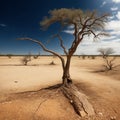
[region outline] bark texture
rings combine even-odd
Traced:
[[[63,85],[62,88],[63,94],[67,97],[74,108],[75,112],[82,117],[87,116],[85,115],[91,116],[95,114],[94,110],[91,104],[88,102],[87,97],[86,95],[80,92],[74,84],[70,83],[66,85]]]

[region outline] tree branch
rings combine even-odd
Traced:
[[[112,63],[116,58],[117,57],[113,57],[110,61],[109,63],[112,64]]]
[[[61,60],[62,64],[62,66],[63,70],[65,66],[65,62],[62,56],[55,52],[46,48],[40,41],[30,38],[26,37],[24,38],[17,38],[20,40],[26,40],[31,41],[35,43],[36,43],[41,46],[43,50],[52,54],[56,56]]]
[[[79,34],[78,36],[79,33],[77,32],[79,32],[77,28],[77,23],[73,23],[75,22],[71,23],[74,25],[74,30],[75,28],[74,35],[74,41],[72,43],[71,47],[69,49],[69,54],[71,54],[71,56],[72,56],[74,52],[75,52],[78,45],[78,40]],[[84,30],[84,27],[83,28]],[[82,31],[82,30],[81,29],[81,31]]]
[[[106,14],[104,15],[93,20],[94,21],[90,24],[86,26],[89,26],[90,27],[95,24],[96,21],[100,21],[103,22],[103,20],[102,19],[107,17],[109,15]],[[88,19],[86,23],[87,25],[87,22],[91,19]]]
[[[58,34],[57,34],[55,35],[54,36],[54,37],[58,37],[59,41],[60,41],[60,45],[63,49],[64,52],[67,56],[68,53],[63,43],[63,41],[62,37]]]

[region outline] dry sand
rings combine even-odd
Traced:
[[[37,59],[33,59],[27,66],[23,66],[21,62],[22,57],[13,57],[10,59],[6,57],[0,57],[0,120],[75,120],[82,119],[78,117],[75,113],[72,107],[67,100],[61,93],[59,89],[45,90],[39,90],[42,88],[57,84],[61,82],[62,71],[61,64],[58,58],[55,58],[47,56],[45,57],[40,57]],[[101,72],[97,72],[103,69],[102,67],[103,63],[102,59],[98,57],[94,59],[86,58],[84,61],[82,58],[74,57],[71,62],[71,66],[70,73],[71,71],[71,76],[79,89],[88,96],[89,100],[93,105],[96,111],[96,115],[95,118],[90,118],[90,120],[112,120],[112,117],[116,117],[116,120],[120,120],[120,76],[119,71],[120,73],[120,69],[118,66],[117,71]],[[50,61],[54,61],[56,65],[49,65]],[[119,59],[118,57],[115,64],[119,64]],[[24,92],[26,91],[32,91],[30,92]],[[18,94],[12,94],[16,92]],[[87,118],[83,118],[86,120]]]

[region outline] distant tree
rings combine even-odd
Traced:
[[[28,62],[32,61],[31,60],[30,56],[24,56],[21,61],[23,61],[21,62],[25,65],[28,65]]]
[[[40,56],[40,52],[39,51],[38,55],[34,55],[33,58],[36,59]]]
[[[92,54],[91,59],[95,59],[95,56],[93,55]]]
[[[38,55],[34,55],[33,58],[36,59],[39,57]]]
[[[12,54],[8,54],[6,55],[10,60],[12,58]]]
[[[85,59],[86,55],[82,55],[82,59]]]
[[[111,48],[99,48],[98,51],[98,53],[99,51],[102,56],[105,63],[104,68],[105,66],[105,70],[109,71],[110,70],[114,70],[112,69],[118,66],[116,66],[114,60],[115,62],[116,57],[110,57],[110,55],[114,53],[114,50]]]
[[[29,64],[27,63],[31,61],[31,53],[29,51],[29,54],[25,56],[21,59],[21,62],[25,65]]]
[[[53,37],[57,37],[60,43],[61,48],[63,49],[64,53],[66,56],[66,61],[63,56],[56,52],[52,50],[46,48],[43,44],[43,43],[35,39],[30,38],[26,37],[24,38],[20,38],[18,39],[31,41],[35,43],[36,43],[40,46],[41,46],[43,50],[52,54],[56,56],[61,60],[63,72],[62,81],[63,85],[62,86],[62,90],[63,92],[68,98],[71,102],[71,103],[74,107],[77,113],[82,116],[84,111],[84,114],[92,115],[94,114],[94,110],[92,106],[87,100],[87,99],[83,93],[80,93],[73,83],[70,75],[70,67],[71,59],[76,50],[78,46],[84,38],[86,36],[94,35],[94,39],[99,38],[102,36],[109,35],[104,32],[104,28],[105,24],[107,21],[108,14],[104,14],[102,15],[98,13],[95,11],[83,11],[79,9],[70,9],[63,8],[59,9],[52,10],[49,12],[50,16],[49,17],[45,17],[41,23],[40,23],[43,28],[46,29],[53,24],[57,22],[61,24],[61,28],[59,29],[65,28],[72,25],[74,30],[73,36],[74,36],[73,42],[72,40],[71,43],[71,47],[67,50],[64,44],[63,45],[63,40],[60,34],[60,32],[63,30],[58,30],[58,33]]]
[[[89,54],[87,57],[90,58]]]

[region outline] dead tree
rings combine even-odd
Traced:
[[[101,52],[99,53],[101,54],[103,59],[105,63],[103,66],[105,67],[105,71],[114,70],[112,69],[118,66],[114,64],[116,63],[114,62],[116,58],[116,57],[109,56],[114,53],[114,50],[111,48],[101,48],[97,50],[99,51],[97,52]]]
[[[10,59],[11,59],[13,55],[11,54],[7,54],[6,56]]]
[[[31,41],[35,43],[36,43],[40,46],[41,46],[43,50],[52,54],[58,57],[61,61],[63,73],[62,78],[62,84],[63,82],[62,88],[61,88],[66,97],[70,100],[70,102],[73,106],[78,114],[82,116],[87,115],[93,115],[95,114],[94,110],[92,106],[88,101],[85,95],[81,93],[73,83],[70,74],[70,67],[71,59],[76,50],[78,46],[84,38],[86,36],[93,35],[95,39],[99,37],[105,35],[109,35],[104,32],[104,28],[105,24],[107,21],[108,14],[99,15],[96,11],[83,11],[79,9],[70,9],[62,8],[60,9],[56,9],[49,12],[50,16],[44,18],[42,22],[40,23],[43,28],[46,29],[51,25],[57,22],[61,24],[62,27],[60,29],[65,28],[72,25],[73,27],[74,32],[73,34],[74,38],[72,42],[71,40],[71,46],[68,50],[63,43],[63,40],[61,35],[60,34],[61,30],[57,30],[60,31],[53,37],[57,37],[60,43],[61,48],[63,49],[64,53],[66,56],[66,61],[63,57],[63,56],[58,53],[53,51],[46,48],[41,41],[27,37],[23,38],[20,38],[18,39]]]
[[[21,61],[23,64],[27,66],[28,62],[32,61],[31,60],[31,56],[29,55],[25,56],[24,56]]]
[[[38,59],[39,55],[40,57],[40,53],[39,51],[38,55],[34,55],[33,57],[34,59]]]

